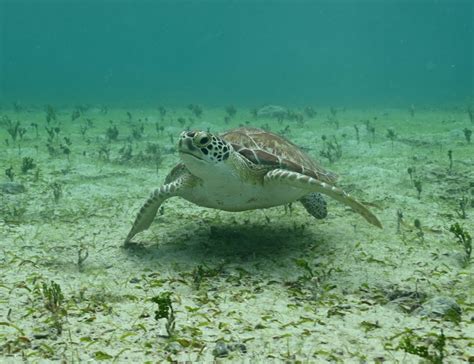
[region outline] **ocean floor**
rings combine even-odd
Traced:
[[[293,109],[292,118],[256,117],[249,108],[220,108],[115,109],[103,107],[17,107],[0,109],[0,362],[84,362],[88,361],[139,362],[185,361],[391,363],[453,363],[474,362],[474,259],[468,260],[469,238],[463,231],[474,237],[474,139],[469,144],[466,133],[474,127],[464,106],[408,109]],[[166,201],[150,229],[134,237],[135,246],[124,249],[123,242],[140,207],[153,189],[159,186],[178,159],[175,144],[180,132],[188,127],[219,132],[242,125],[262,127],[284,135],[340,177],[337,184],[370,207],[385,227],[377,230],[350,209],[329,198],[329,217],[316,221],[298,203],[264,210],[232,213],[202,208],[175,197]],[[459,222],[458,237],[450,229]]]

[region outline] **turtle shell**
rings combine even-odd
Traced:
[[[257,128],[246,128],[244,127],[231,130],[220,135],[225,140],[233,146],[234,150],[253,163],[257,165],[267,166],[273,168],[279,168],[300,173],[327,183],[333,184],[337,178],[337,175],[324,169],[315,161],[297,146],[286,139],[276,134]]]

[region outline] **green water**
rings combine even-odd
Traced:
[[[435,103],[460,100],[473,95],[473,5],[470,1],[242,1],[24,1],[1,0],[0,5],[0,95],[3,100],[37,102],[143,104],[154,105],[164,102],[180,105],[192,102],[216,105],[229,103],[250,105],[269,103],[287,103],[302,106],[308,103],[358,105],[408,105],[415,102]]]
[[[474,357],[474,289],[472,247],[474,204],[473,4],[467,1],[336,1],[152,2],[0,1],[0,363],[90,362],[145,363],[172,361],[206,362],[417,363],[424,359],[434,363],[470,363]],[[152,191],[176,179],[176,173],[169,174],[180,160],[178,140],[183,129],[216,133],[243,127],[258,128],[290,140],[301,153],[338,177],[336,184],[376,215],[384,229],[369,224],[348,206],[326,195],[328,217],[315,220],[298,201],[277,207],[233,213],[201,207],[177,196],[164,200],[148,229],[138,232],[127,246],[123,245],[137,215]],[[288,160],[278,166],[301,172],[300,160]],[[277,105],[281,111],[273,115],[261,111],[264,106]]]

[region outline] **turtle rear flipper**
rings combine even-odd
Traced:
[[[324,198],[320,193],[312,192],[305,196],[299,200],[305,208],[309,214],[318,219],[323,219],[327,217],[327,204]]]

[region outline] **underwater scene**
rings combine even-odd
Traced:
[[[474,363],[474,135],[474,2],[468,0],[278,1],[132,1],[0,0],[0,363],[168,362],[311,363]]]

